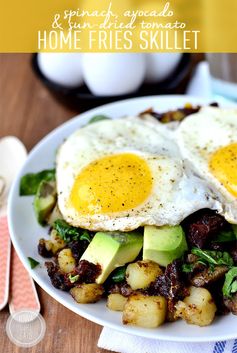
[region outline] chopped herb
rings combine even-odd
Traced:
[[[78,274],[73,276],[74,275],[69,274],[69,276],[68,277],[71,283],[75,283],[79,278],[79,275]]]
[[[92,237],[88,231],[84,229],[78,228],[71,226],[65,221],[61,219],[59,219],[55,221],[53,227],[57,232],[60,238],[61,238],[67,243],[73,240],[77,241],[84,240],[88,241],[89,242],[91,241]]]
[[[30,173],[25,175],[21,178],[20,185],[20,196],[35,195],[37,191],[39,185],[43,180],[48,181],[56,180],[55,179],[55,170],[53,169],[51,170],[44,170],[38,173]]]
[[[223,294],[223,296],[227,298],[231,298],[233,295],[233,294],[237,292],[237,267],[233,267],[226,273],[225,278],[225,280],[224,285],[222,290]]]
[[[234,262],[232,258],[228,252],[215,251],[207,250],[202,250],[198,248],[193,248],[191,252],[198,257],[198,262],[207,265],[222,265],[233,266]]]
[[[112,276],[112,280],[116,283],[122,282],[125,278],[126,268],[126,266],[125,266],[117,268],[115,271],[114,271]]]
[[[31,269],[33,269],[40,264],[39,262],[31,257],[28,257],[28,259]]]

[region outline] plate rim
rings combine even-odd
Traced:
[[[142,332],[136,332],[136,327],[132,326],[127,326],[122,324],[118,326],[116,323],[112,323],[84,311],[80,309],[79,303],[76,311],[72,304],[61,296],[59,290],[58,293],[54,293],[55,288],[50,286],[45,285],[41,277],[37,275],[37,273],[29,267],[29,264],[25,261],[24,252],[21,247],[14,234],[13,225],[13,214],[12,210],[15,196],[15,192],[19,185],[19,180],[25,167],[36,151],[42,147],[47,140],[53,138],[58,132],[79,119],[86,119],[82,122],[85,123],[90,119],[85,117],[88,115],[93,115],[93,113],[98,113],[98,111],[118,105],[125,104],[131,101],[142,100],[164,100],[174,98],[175,101],[179,99],[183,101],[188,100],[200,102],[199,104],[207,104],[213,101],[218,101],[218,99],[213,98],[213,99],[202,97],[187,95],[159,95],[146,96],[130,98],[102,105],[86,111],[73,117],[61,124],[46,135],[36,143],[29,153],[25,162],[18,173],[12,185],[9,193],[7,210],[9,231],[12,243],[19,257],[25,268],[30,275],[40,287],[54,299],[73,312],[95,323],[118,331],[124,333],[151,339],[154,339],[163,341],[199,343],[229,340],[237,338],[237,331],[236,335],[230,334],[225,334],[221,336],[199,337],[176,337],[165,335],[166,336],[159,335],[159,328],[153,329],[146,329]],[[237,106],[234,102],[230,102],[230,106]],[[150,333],[154,331],[154,335]],[[158,337],[156,337],[156,333],[158,333]]]

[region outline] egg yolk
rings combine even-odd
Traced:
[[[233,196],[237,197],[237,142],[232,144],[228,145],[217,150],[211,157],[209,166],[212,173],[219,181]]]
[[[152,188],[152,177],[150,169],[145,160],[134,154],[126,153],[104,157],[91,163],[82,170],[75,180],[70,196],[70,202],[75,209],[82,214],[86,214],[90,215],[126,211],[135,208],[144,202],[148,197]]]

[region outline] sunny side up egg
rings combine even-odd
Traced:
[[[187,159],[191,166],[201,178],[205,179],[216,195],[216,209],[221,214],[231,223],[237,224],[237,109],[223,109],[211,107],[204,107],[196,114],[191,115],[182,122],[177,130],[177,142],[180,148],[183,158]]]
[[[174,225],[180,223],[184,218],[198,209],[207,207],[212,208],[215,202],[205,183],[191,173],[186,167],[180,157],[177,146],[173,141],[173,131],[156,121],[148,121],[138,117],[129,117],[115,120],[104,120],[84,127],[76,131],[63,143],[58,152],[56,172],[59,208],[64,218],[69,224],[91,230],[126,231],[132,230],[144,225],[155,225],[160,226],[165,224]]]

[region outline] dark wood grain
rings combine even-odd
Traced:
[[[30,63],[30,55],[26,54],[0,54],[0,137],[7,135],[14,135],[20,138],[29,150],[46,134],[57,126],[73,116],[75,112],[68,110],[55,101],[48,92],[34,76],[31,70]],[[37,285],[37,289],[42,307],[42,313],[47,325],[47,329],[45,337],[37,346],[26,350],[30,353],[46,352],[61,353],[69,353],[73,352],[82,353],[106,353],[106,351],[97,348],[97,343],[99,335],[101,331],[101,327],[84,319],[70,311],[57,302],[41,289]],[[24,353],[26,349],[16,347],[9,340],[5,333],[5,329],[6,321],[9,315],[8,308],[5,308],[0,314],[0,351],[6,353]]]

